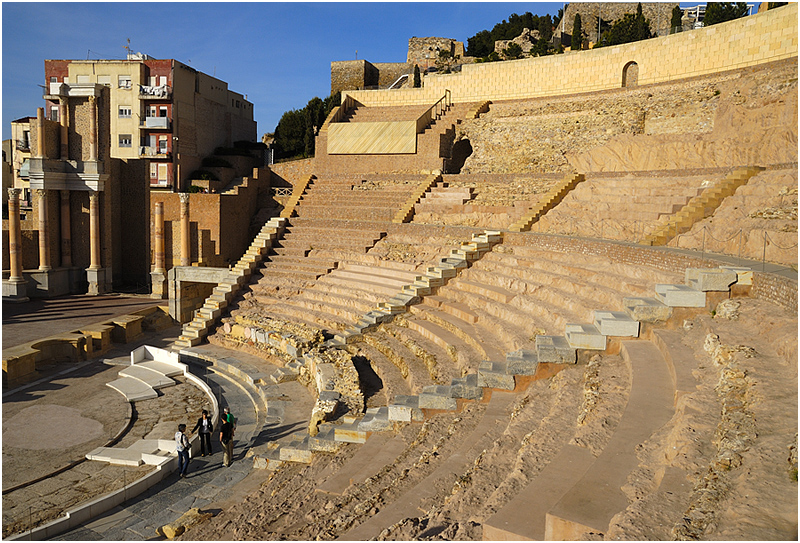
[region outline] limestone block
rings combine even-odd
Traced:
[[[687,268],[685,272],[685,281],[686,285],[696,290],[705,292],[712,291],[724,292],[730,290],[730,285],[736,282],[738,275],[735,271],[718,268],[716,269],[709,269]]]
[[[168,539],[173,539],[183,534],[190,527],[209,519],[213,516],[213,512],[207,512],[201,513],[198,508],[192,508],[174,522],[160,527],[155,530],[157,534]]]
[[[593,311],[593,321],[594,325],[598,330],[601,335],[608,336],[638,337],[640,324],[629,316],[626,312],[620,311]]]
[[[534,375],[538,368],[538,353],[534,350],[522,349],[506,354],[506,370],[509,375]]]
[[[560,363],[569,363],[573,364],[577,362],[577,357],[575,349],[570,346],[565,336],[536,336],[536,348],[539,362]]]
[[[576,323],[569,323],[565,325],[565,335],[570,346],[577,349],[596,350],[605,350],[606,346],[606,336],[601,333],[595,325]]]
[[[699,291],[685,285],[675,284],[656,284],[655,287],[657,299],[666,305],[672,307],[705,307],[706,303],[706,297],[705,292]]]
[[[270,375],[270,379],[275,383],[278,384],[287,382],[297,380],[297,374],[290,370],[290,369],[279,367]]]
[[[422,412],[419,408],[419,396],[414,396],[397,395],[394,402],[388,406],[388,416],[389,420],[406,422],[417,421],[421,421],[424,417]]]
[[[460,398],[472,400],[480,400],[483,395],[483,388],[478,386],[478,373],[472,373],[460,378],[454,378],[451,382],[451,396],[455,398]]]
[[[365,416],[358,425],[359,430],[367,432],[390,430],[394,427],[393,421],[389,419],[387,406],[380,407],[367,409]]]
[[[359,443],[366,443],[367,433],[366,431],[359,430],[358,425],[361,419],[357,419],[352,422],[344,422],[346,423],[335,427],[335,440],[340,442]],[[347,417],[343,417],[344,420],[347,420]]]
[[[515,387],[515,380],[514,376],[507,373],[507,363],[504,361],[500,362],[484,361],[479,365],[478,372],[478,386],[497,389],[508,390],[513,390]]]
[[[328,428],[321,429],[317,435],[313,437],[309,436],[308,442],[309,444],[309,448],[314,451],[334,453],[339,451],[340,443],[335,440],[335,430],[331,427],[326,427]]]
[[[726,270],[733,271],[737,273],[737,278],[736,283],[740,285],[752,285],[753,277],[753,271],[751,268],[730,266],[720,266],[720,269]]]
[[[623,299],[623,306],[628,313],[634,320],[651,323],[665,321],[671,317],[672,313],[672,308],[651,297],[627,297]]]
[[[301,440],[297,440],[281,447],[280,452],[280,460],[285,461],[300,463],[310,463],[313,458],[313,452],[309,446],[309,437],[307,436]]]
[[[419,408],[424,409],[457,410],[457,402],[455,398],[450,397],[449,387],[444,387],[449,390],[444,394],[440,394],[435,392],[423,393],[419,395]]]

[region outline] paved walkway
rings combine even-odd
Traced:
[[[234,449],[234,463],[228,468],[223,467],[221,446],[217,436],[212,438],[213,454],[209,457],[197,457],[190,462],[188,477],[181,480],[175,472],[147,491],[81,526],[54,538],[56,540],[142,540],[157,538],[156,529],[177,519],[192,507],[204,508],[211,503],[219,503],[229,499],[234,495],[234,487],[243,481],[252,471],[252,460],[244,458],[256,428],[256,415],[255,406],[245,392],[236,384],[211,371],[206,378],[216,394],[221,394],[220,408],[227,404],[238,419]],[[266,472],[259,469],[254,478],[265,478]]]
[[[2,345],[4,349],[33,341],[44,337],[74,330],[82,326],[95,324],[114,317],[127,314],[154,306],[167,304],[167,300],[160,300],[147,297],[129,297],[118,295],[91,296],[85,295],[73,295],[47,299],[35,299],[21,304],[2,302]]]

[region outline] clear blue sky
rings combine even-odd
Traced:
[[[490,28],[513,13],[557,14],[563,3],[497,3],[493,2],[411,3],[211,3],[197,2],[175,3],[76,3],[2,2],[2,139],[10,138],[10,122],[23,116],[35,116],[37,107],[43,107],[44,59],[101,59],[124,58],[126,41],[130,37],[132,50],[163,59],[173,58],[227,82],[230,90],[246,94],[254,106],[259,135],[273,131],[284,110],[303,108],[313,96],[326,97],[330,91],[330,62],[357,58],[375,62],[405,62],[409,37],[448,37],[464,42],[479,31]]]

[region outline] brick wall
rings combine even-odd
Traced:
[[[444,74],[425,77],[423,89],[403,89],[392,91],[347,91],[348,95],[367,106],[424,104],[434,102],[449,88],[455,102],[514,99],[592,92],[622,87],[623,69],[631,62],[638,63],[638,85],[657,83],[736,69],[797,56],[797,3],[791,4],[752,16],[696,30],[638,42],[594,50],[512,61],[464,65],[460,74]]]
[[[295,184],[304,182],[311,175],[315,173],[315,158],[307,158],[309,159],[296,160],[278,163],[271,165],[269,169],[271,170],[271,179],[270,183],[272,187],[293,187]]]

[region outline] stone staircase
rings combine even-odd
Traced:
[[[737,188],[747,183],[749,179],[764,169],[760,167],[749,167],[738,169],[719,181],[712,187],[707,188],[699,195],[691,199],[686,206],[669,218],[667,222],[651,233],[638,242],[645,245],[665,245],[678,234],[689,231],[695,223],[711,215],[720,205],[725,198],[734,194]]]
[[[311,175],[305,181],[294,186],[291,196],[287,201],[280,215],[281,218],[291,218],[295,213],[295,208],[309,186],[314,183],[315,176]]]
[[[413,216],[415,207],[422,197],[442,179],[441,174],[430,176],[420,183],[419,185],[406,200],[405,202],[396,213],[392,219],[392,223],[405,223],[410,221]]]
[[[199,344],[220,316],[222,311],[234,297],[243,284],[247,283],[254,269],[262,260],[265,254],[282,234],[286,223],[286,218],[273,218],[264,225],[243,256],[234,266],[227,277],[214,288],[211,296],[207,298],[203,306],[194,312],[194,318],[188,323],[184,325],[181,334],[174,344],[176,348],[190,347]]]
[[[581,182],[585,180],[584,174],[570,174],[559,184],[554,187],[546,194],[542,198],[537,205],[529,210],[517,221],[509,226],[509,230],[516,232],[529,231],[532,224],[551,209],[559,204],[567,194],[571,191]]]
[[[472,199],[473,189],[468,187],[450,188],[447,183],[442,181],[431,187],[430,191],[426,192],[420,200],[415,204],[412,215],[425,212],[430,213],[441,213],[454,212],[453,206],[460,206]]]

